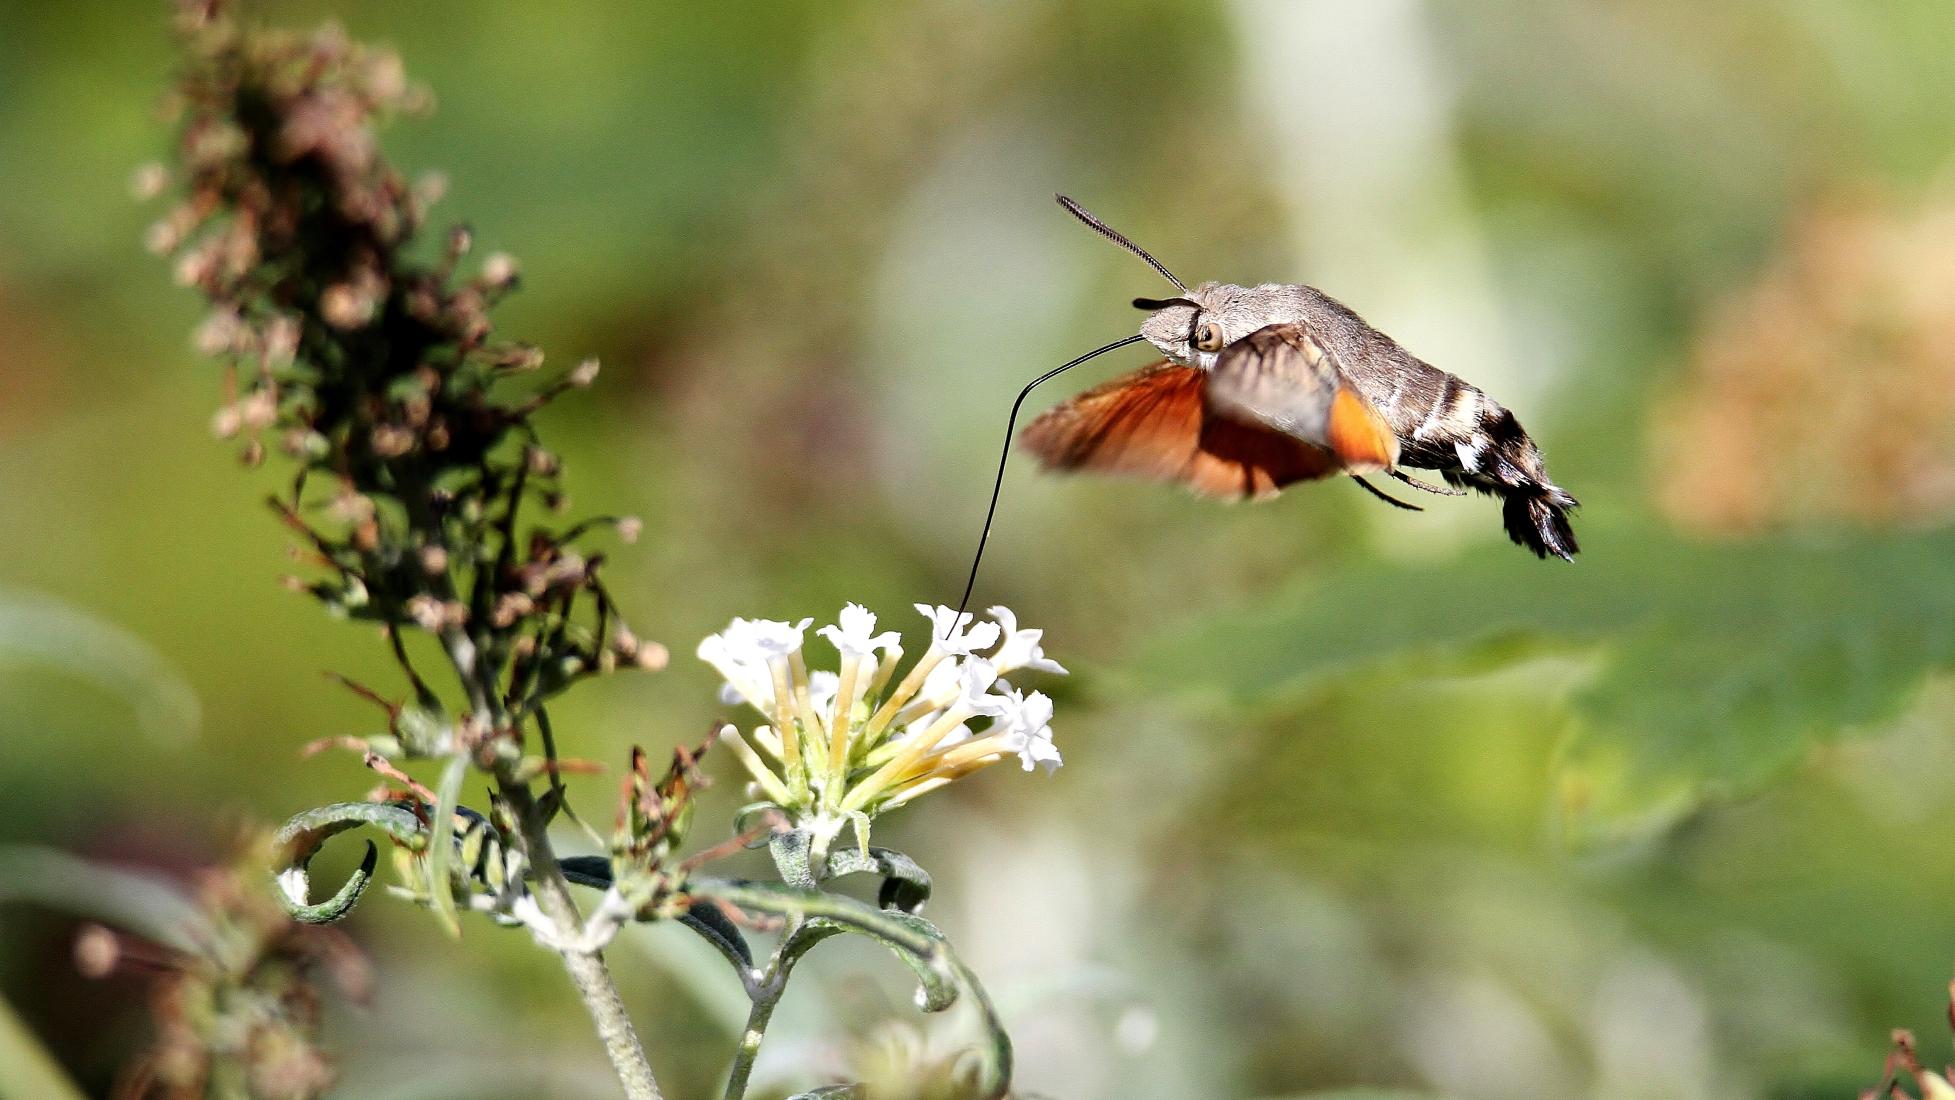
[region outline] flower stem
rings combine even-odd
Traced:
[[[661,1100],[661,1092],[600,951],[563,950],[558,953],[570,978],[584,1003],[628,1100]],[[559,942],[574,943],[581,939],[583,923],[548,836],[547,823],[535,801],[533,789],[505,766],[496,770],[497,787],[519,828],[514,839],[532,873],[531,889],[538,905],[555,926]],[[475,646],[462,629],[443,631],[444,646],[469,697],[480,714],[498,712],[492,675],[478,665]]]
[[[628,1100],[660,1100],[661,1095],[647,1059],[600,952],[567,950],[559,955],[591,1017]],[[521,838],[533,877],[532,888],[540,908],[551,918],[565,943],[574,941],[583,926],[529,786],[499,775],[499,788],[521,826]]]
[[[730,1070],[724,1100],[744,1100],[750,1076],[772,1015],[786,989],[788,974],[795,958],[787,953],[787,948],[799,930],[799,921],[788,929],[752,990],[752,1007]]]

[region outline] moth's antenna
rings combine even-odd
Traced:
[[[1055,196],[1060,205],[1090,228],[1146,261],[1151,266],[1184,294],[1189,293],[1185,285],[1152,256],[1122,234],[1108,226],[1069,197],[1062,194]]]
[[[1010,452],[1016,418],[1023,403],[1032,390],[1041,384],[1100,355],[1142,340],[1142,335],[1136,335],[1108,344],[1036,377],[1023,387],[1011,406],[1005,438],[983,527],[953,624],[960,621],[973,591],[980,564],[993,523],[1002,485],[1002,481]]]

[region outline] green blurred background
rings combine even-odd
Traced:
[[[1296,1097],[1366,1087],[1461,1100],[1838,1097],[1876,1083],[1890,1027],[1914,1027],[1937,1062],[1955,940],[1955,850],[1948,844],[1955,702],[1955,333],[1955,9],[1943,0],[1312,0],[701,4],[380,2],[262,4],[268,17],[396,45],[439,109],[387,133],[398,164],[447,174],[446,217],[520,259],[526,285],[498,317],[561,364],[600,355],[604,378],[545,418],[581,509],[642,514],[645,534],[607,572],[639,631],[673,648],[671,670],[593,683],[556,711],[567,753],[606,761],[696,738],[721,709],[692,645],[734,615],[822,616],[855,599],[913,631],[910,602],[956,599],[1011,394],[1030,375],[1132,330],[1158,279],[1051,205],[1062,189],[1147,246],[1186,280],[1309,281],[1517,410],[1583,507],[1577,564],[1537,563],[1504,541],[1492,502],[1430,500],[1424,514],[1393,513],[1343,482],[1303,487],[1272,504],[1228,508],[1133,483],[1050,480],[1013,465],[977,601],[1009,603],[1076,673],[1057,693],[1066,767],[1050,779],[997,770],[878,825],[940,876],[933,912],[996,994],[1017,1041],[1025,1093],[1060,1098]],[[156,107],[174,62],[160,2],[0,3],[0,839],[176,871],[219,859],[235,831],[372,785],[351,756],[298,757],[308,739],[373,731],[374,713],[320,673],[388,682],[383,646],[279,588],[288,539],[260,503],[277,472],[246,472],[208,430],[219,374],[189,348],[198,305],[140,245],[152,208],[130,198],[131,171],[169,148]],[[332,1012],[344,1096],[601,1096],[614,1087],[560,972],[521,935],[474,922],[452,943],[420,911],[377,897],[349,925],[379,973],[372,1004]],[[77,977],[66,917],[0,906],[0,990],[80,1080],[99,1092],[145,1036],[141,976]],[[715,1096],[742,1000],[703,945],[667,926],[630,932],[612,957],[671,1096]],[[953,1048],[957,1021],[918,1021],[886,959],[841,948],[803,972],[758,1073],[778,1093],[840,1071],[878,1029],[920,1027]],[[1035,407],[1144,360],[1131,350],[1054,384]],[[723,759],[706,835],[735,794]]]

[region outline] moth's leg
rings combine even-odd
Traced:
[[[1349,477],[1364,489],[1379,499],[1398,508],[1413,511],[1424,511],[1420,507],[1397,499],[1385,493],[1367,481],[1362,477],[1354,474]]]
[[[1395,468],[1387,471],[1389,476],[1407,485],[1435,495],[1454,497],[1466,495],[1464,490],[1460,489],[1435,486],[1414,478],[1404,473],[1399,469]]]

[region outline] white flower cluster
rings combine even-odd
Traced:
[[[857,604],[848,604],[835,623],[815,631],[839,653],[838,671],[808,671],[802,648],[811,619],[794,622],[738,619],[701,642],[697,653],[725,678],[724,701],[750,705],[768,721],[745,737],[729,724],[720,736],[739,756],[767,798],[795,818],[834,821],[882,812],[1006,758],[1017,757],[1025,770],[1058,767],[1062,760],[1051,735],[1052,701],[1041,692],[1023,693],[1003,678],[1016,672],[1066,672],[1041,650],[1042,630],[1020,629],[1010,609],[993,606],[989,623],[942,606],[916,605],[932,627],[929,645],[899,680],[894,676],[905,654],[896,631],[876,632],[877,616]]]

